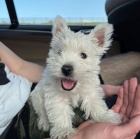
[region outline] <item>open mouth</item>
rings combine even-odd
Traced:
[[[76,85],[77,83],[78,82],[70,79],[62,78],[61,81],[61,85],[64,90],[69,91],[71,91]]]

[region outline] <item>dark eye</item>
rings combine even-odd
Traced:
[[[61,50],[57,50],[59,51],[57,52],[60,57],[62,53],[62,51]]]
[[[81,58],[86,59],[87,57],[88,56],[84,53],[80,53]]]

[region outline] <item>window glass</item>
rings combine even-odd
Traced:
[[[19,22],[21,24],[35,24],[50,25],[52,24],[52,20],[58,15],[62,16],[70,25],[93,25],[102,22],[106,22],[107,20],[105,12],[105,0],[14,0],[15,5]]]
[[[7,24],[11,24],[8,12],[5,1],[4,0],[0,0],[0,25],[1,25],[5,24],[3,25]]]

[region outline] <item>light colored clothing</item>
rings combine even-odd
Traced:
[[[22,108],[27,100],[29,96],[31,87],[31,83],[26,79],[20,76],[14,74],[10,72],[7,66],[6,66],[2,63],[0,63],[0,136],[6,128],[14,117]]]

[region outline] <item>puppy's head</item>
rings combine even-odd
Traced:
[[[52,78],[56,79],[57,83],[62,87],[60,88],[69,91],[73,90],[79,86],[86,83],[89,80],[94,76],[99,74],[99,65],[101,56],[105,53],[109,46],[110,46],[111,40],[110,38],[113,30],[112,25],[108,24],[107,23],[98,25],[92,30],[91,30],[90,34],[86,35],[80,32],[76,32],[76,33],[70,30],[67,25],[63,18],[59,16],[57,16],[53,24],[52,35],[53,35],[51,43],[51,47],[47,61],[48,67]]]

